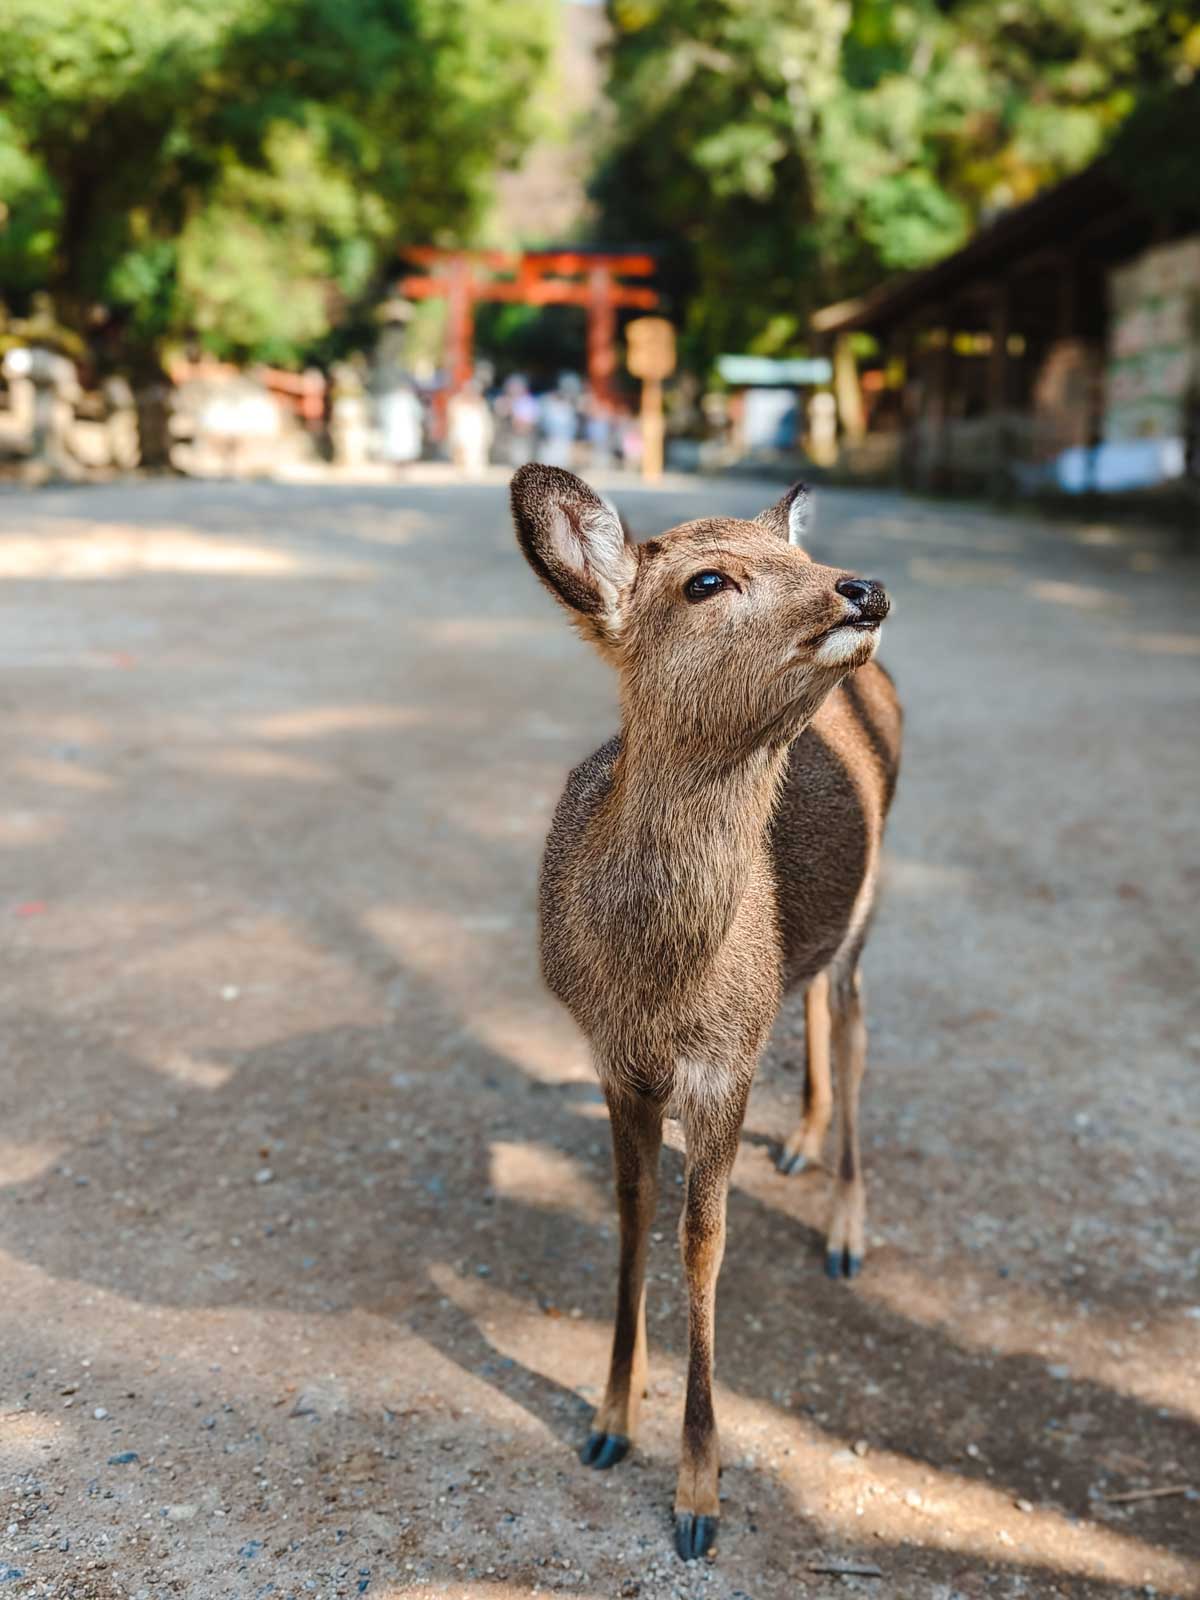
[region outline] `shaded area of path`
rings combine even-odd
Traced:
[[[451,1592],[762,1596],[880,1591],[808,1571],[821,1554],[875,1562],[891,1595],[1110,1595],[1200,1592],[1197,1504],[1182,1497],[1121,1504],[1104,1495],[1199,1478],[1200,1239],[1188,1190],[1196,1168],[1195,728],[1200,576],[1163,542],[1093,526],[1070,530],[875,494],[822,494],[814,553],[884,579],[897,602],[884,653],[908,705],[908,758],[889,846],[888,891],[867,963],[874,1054],[865,1096],[873,1252],[860,1287],[833,1290],[818,1269],[824,1181],[778,1177],[769,1157],[797,1111],[800,1007],[785,1012],[756,1088],[736,1173],[717,1325],[726,1504],[719,1562],[698,1572],[677,1565],[667,1542],[685,1347],[673,1228],[679,1154],[669,1150],[651,1267],[651,1392],[643,1447],[625,1468],[591,1475],[573,1457],[604,1370],[615,1249],[604,1113],[579,1039],[539,986],[533,948],[536,857],[564,771],[613,727],[612,687],[519,562],[499,489],[143,484],[0,500],[6,785],[0,816],[0,991],[6,1022],[0,1076],[0,1472],[0,1555],[30,1583],[71,1580],[80,1595]],[[700,482],[621,498],[640,534],[717,508],[752,515],[772,490]]]

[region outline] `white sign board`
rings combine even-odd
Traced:
[[[717,372],[725,382],[735,387],[808,386],[829,383],[832,377],[832,364],[825,358],[806,358],[778,359],[748,355],[722,355],[717,358]]]

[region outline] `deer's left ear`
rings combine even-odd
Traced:
[[[572,472],[532,462],[518,469],[511,483],[512,508],[519,544],[536,574],[556,598],[569,608],[582,631],[603,649],[619,642],[622,597],[637,575],[637,555],[617,511]]]
[[[811,510],[811,497],[807,486],[798,482],[792,486],[776,504],[760,513],[755,519],[757,523],[794,545],[802,545],[809,527]]]

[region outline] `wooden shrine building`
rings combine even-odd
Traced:
[[[1004,493],[1043,487],[1063,459],[1092,456],[1106,440],[1171,440],[1195,427],[1195,396],[1200,383],[1200,179],[1183,188],[1183,203],[1151,204],[1130,164],[1101,161],[1025,204],[1002,214],[959,251],[924,270],[883,283],[866,295],[818,310],[810,322],[818,343],[834,355],[846,467],[853,473],[891,477],[921,488]],[[855,360],[853,334],[871,334],[876,354]],[[1195,441],[1180,446],[1195,470]]]

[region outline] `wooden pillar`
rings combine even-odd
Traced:
[[[988,380],[987,407],[989,414],[995,415],[1004,411],[1008,403],[1008,340],[1010,331],[1011,303],[1008,282],[1002,282],[993,288],[989,325],[991,343],[988,362]]]
[[[1057,326],[1057,339],[1074,340],[1083,345],[1091,379],[1084,403],[1084,435],[1087,447],[1086,468],[1086,488],[1094,490],[1098,448],[1103,438],[1104,388],[1098,353],[1092,350],[1093,341],[1087,337],[1080,305],[1080,257],[1073,251],[1066,251],[1061,258],[1059,272],[1059,296]]]
[[[915,322],[908,322],[900,329],[899,347],[904,369],[904,377],[900,400],[901,447],[897,475],[900,485],[911,487],[916,484],[918,474],[916,468],[919,452],[920,420],[921,407],[916,394],[916,386],[921,382],[919,360],[919,329]]]
[[[598,264],[590,270],[588,277],[589,290],[587,316],[587,365],[589,386],[597,402],[608,409],[614,404],[613,379],[616,362],[615,348],[616,320],[611,269]]]
[[[1011,299],[1008,281],[1002,281],[993,287],[989,329],[991,342],[988,358],[987,387],[987,411],[991,421],[991,436],[990,493],[996,498],[1004,498],[1010,487],[1010,445],[1006,417],[1008,402],[1008,343],[1011,313]]]
[[[861,441],[866,431],[864,410],[855,357],[852,346],[853,333],[845,332],[837,334],[833,356],[833,381],[839,416],[846,438],[853,443]]]
[[[927,409],[933,425],[927,487],[939,489],[947,487],[950,471],[950,442],[949,438],[953,316],[951,308],[947,308],[946,320],[941,330],[942,343],[930,352],[930,391]]]
[[[471,379],[474,371],[473,352],[473,264],[467,253],[457,253],[448,262],[446,357],[450,393],[455,394],[461,391]]]
[[[1078,327],[1078,266],[1075,256],[1068,252],[1060,256],[1058,275],[1058,309],[1056,337],[1061,340],[1074,337]]]
[[[664,431],[662,389],[661,379],[643,379],[640,417],[643,449],[642,474],[646,481],[656,481],[662,478],[664,455]]]

